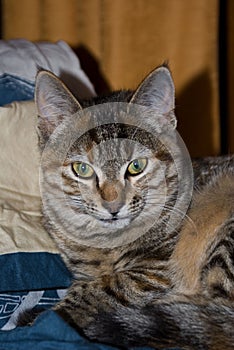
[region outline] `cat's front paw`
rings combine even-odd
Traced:
[[[67,294],[64,299],[54,306],[53,310],[63,318],[67,322],[73,326],[83,329],[89,324],[94,321],[98,312],[99,301],[98,300],[98,283],[93,281],[87,282],[75,281],[69,289]]]

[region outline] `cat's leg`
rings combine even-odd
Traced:
[[[113,301],[110,295],[106,293],[104,285],[100,281],[75,281],[69,289],[67,294],[64,299],[54,306],[54,310],[66,321],[74,327],[81,330],[85,328],[89,323],[94,321],[98,313],[98,309],[101,304],[109,313],[113,308]]]
[[[133,305],[137,307],[142,307],[147,304],[150,300],[164,297],[171,288],[167,279],[164,282],[162,278],[156,282],[142,274],[129,271],[125,273],[119,273],[111,275],[105,275],[93,281],[74,281],[67,294],[59,303],[55,305],[54,310],[65,320],[74,327],[85,332],[88,332],[89,326],[97,323],[102,313],[111,314],[120,308],[125,308]],[[98,340],[101,339],[102,331],[100,327],[100,337],[98,329],[94,337]]]
[[[234,326],[234,305],[229,301],[222,299],[213,300],[200,296],[195,297],[178,295],[176,296],[169,295],[162,296],[155,300],[150,300],[138,303],[130,301],[121,294],[116,299],[116,294],[108,287],[104,288],[103,282],[98,284],[97,281],[87,283],[77,282],[73,284],[64,300],[56,305],[55,311],[79,331],[82,331],[89,339],[114,345],[120,347],[149,346],[159,348],[166,348],[177,347],[191,349],[229,350],[233,349],[234,339],[233,324]]]
[[[168,348],[193,349],[196,350],[234,350],[234,334],[233,330],[234,320],[234,304],[224,299],[218,299],[214,300],[201,297],[188,297],[180,295],[159,300],[144,307],[139,307],[132,305],[125,307],[121,307],[110,313],[100,310],[98,318],[85,329],[85,333],[89,338],[117,346],[121,346],[126,348],[143,346],[148,346],[159,349]]]

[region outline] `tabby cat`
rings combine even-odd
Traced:
[[[65,298],[53,308],[56,312],[90,339],[122,347],[143,346],[194,349],[234,349],[234,156],[194,160],[194,193],[189,208],[185,207],[185,213],[176,206],[178,198],[186,202],[190,195],[188,183],[193,181],[187,161],[188,177],[179,175],[176,157],[162,140],[161,135],[175,131],[176,119],[174,112],[174,86],[170,71],[165,65],[153,71],[140,85],[136,91],[123,91],[115,92],[106,97],[98,97],[88,101],[77,101],[61,81],[49,71],[39,71],[36,82],[36,101],[39,117],[38,127],[42,160],[42,168],[44,225],[56,242],[67,266],[73,272],[74,280]],[[132,106],[139,106],[142,120],[134,124],[134,116],[125,121],[115,104],[127,106],[123,114],[127,115]],[[97,126],[91,123],[90,110],[95,120],[103,119]],[[139,233],[135,238],[129,234],[135,231]],[[148,131],[151,125],[155,135]],[[178,194],[178,189],[181,184],[182,192]],[[188,198],[184,195],[183,191],[188,193]],[[109,103],[114,109],[108,109]]]

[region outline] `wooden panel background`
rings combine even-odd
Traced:
[[[177,96],[177,112],[179,123],[179,130],[193,156],[215,155],[220,153],[219,95],[218,90],[219,77],[218,72],[218,44],[219,0],[213,0],[102,0],[20,0],[2,0],[3,18],[3,39],[21,37],[31,40],[49,40],[54,41],[62,39],[68,42],[74,49],[82,49],[96,62],[96,66],[111,89],[130,88],[135,88],[145,74],[164,61],[168,60],[175,80]],[[234,108],[229,107],[230,112],[229,121],[229,132],[230,150],[234,151]],[[84,55],[83,64],[87,63],[88,57]],[[233,1],[229,0],[233,12]],[[230,22],[234,25],[230,15]],[[230,83],[232,91],[234,86]]]

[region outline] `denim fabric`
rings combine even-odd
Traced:
[[[10,103],[16,101],[24,101],[33,99],[34,95],[34,83],[31,82],[14,75],[8,74],[4,73],[6,74],[1,75],[0,78],[0,106],[2,106]]]
[[[0,273],[0,293],[7,292],[31,290],[41,290],[48,289],[67,288],[71,283],[72,279],[72,275],[66,267],[60,255],[47,252],[15,252],[17,253],[4,254],[0,255],[0,264],[1,268]],[[0,320],[1,318],[1,306],[0,308]],[[9,279],[5,277],[9,275]]]
[[[92,343],[81,335],[62,320],[57,314],[52,311],[45,311],[42,315],[41,314],[32,326],[22,327],[18,327],[10,331],[0,331],[0,350],[65,350],[63,349],[70,350],[112,350],[117,349],[110,346],[94,343]]]

